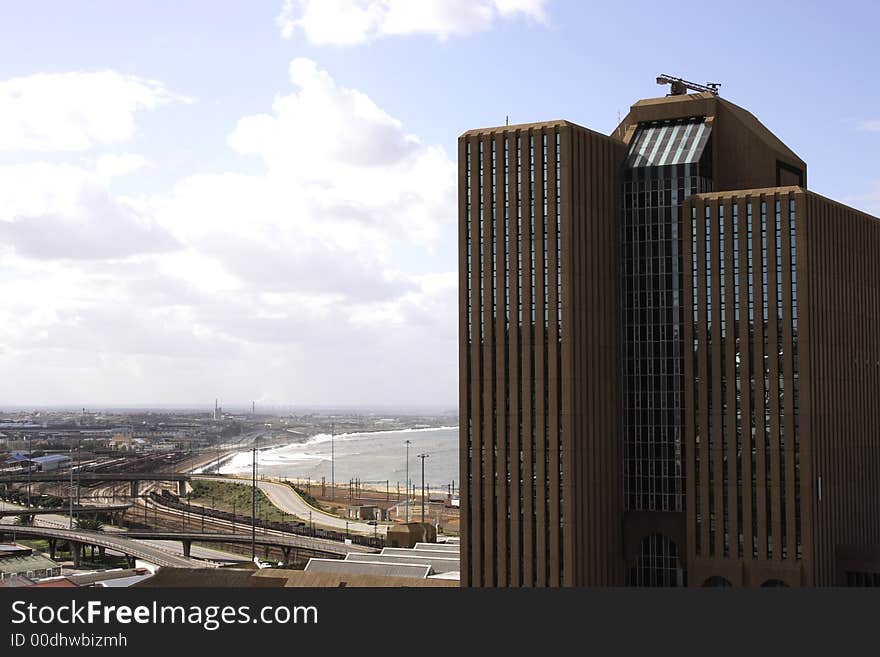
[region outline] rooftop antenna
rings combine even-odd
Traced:
[[[505,126],[509,126],[509,115],[506,115],[505,120]]]
[[[670,93],[666,96],[681,95],[686,95],[688,90],[699,92],[707,92],[717,96],[719,92],[720,83],[708,83],[704,85],[688,81],[678,77],[662,74],[656,78],[656,83],[660,85],[671,84]]]

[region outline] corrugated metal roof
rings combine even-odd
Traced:
[[[415,553],[411,555],[393,555],[349,553],[346,557],[346,561],[390,563],[399,563],[430,566],[435,573],[454,571],[460,570],[460,561],[457,556],[448,558],[428,557]]]
[[[272,577],[281,576],[285,577],[285,587],[373,587],[455,587],[459,586],[459,581],[451,578],[447,579],[430,577],[423,579],[408,577],[395,577],[342,573],[338,574],[275,569],[265,569],[254,573],[254,579],[261,579],[271,575]]]
[[[699,162],[711,133],[711,127],[706,124],[704,117],[692,117],[692,118],[644,123],[640,124],[631,142],[625,165],[630,168],[686,164]]]
[[[318,572],[340,574],[357,574],[398,577],[408,577],[424,579],[431,573],[431,567],[427,565],[407,564],[401,563],[364,562],[311,558],[304,570],[308,572]]]
[[[71,461],[71,457],[64,455],[57,455],[48,455],[39,457],[35,457],[30,460],[33,462],[42,464],[46,463],[63,462]]]
[[[411,555],[417,552],[420,556],[427,557],[447,558],[456,556],[455,553],[451,553],[447,551],[422,549],[417,551],[409,548],[404,548],[386,547],[382,549],[381,554],[386,555]]]
[[[413,549],[418,551],[424,550],[448,552],[456,554],[460,553],[460,545],[456,544],[428,543],[422,542],[417,542]]]

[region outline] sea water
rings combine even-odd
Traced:
[[[341,434],[332,437],[334,481],[338,484],[346,484],[353,479],[359,479],[363,485],[383,487],[386,481],[393,492],[398,484],[403,487],[406,480],[407,458],[407,440],[409,440],[409,480],[419,488],[421,485],[421,460],[418,455],[424,453],[425,484],[433,489],[445,489],[454,482],[456,492],[459,487],[459,432],[456,426],[439,428]],[[257,462],[258,474],[263,475],[320,482],[323,476],[329,484],[331,477],[331,435],[317,434],[300,443],[293,443],[280,447],[258,451]],[[251,451],[236,454],[220,468],[222,474],[250,474],[252,466]]]

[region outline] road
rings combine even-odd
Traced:
[[[191,558],[215,562],[239,562],[248,561],[248,557],[243,555],[195,545],[191,546]],[[151,546],[157,549],[174,554],[178,556],[183,556],[183,547],[180,541],[173,541],[151,540],[138,539],[135,542]]]
[[[19,537],[56,538],[63,540],[71,539],[77,542],[104,547],[148,562],[160,566],[187,568],[195,568],[204,567],[204,563],[177,556],[147,543],[126,538],[120,533],[110,533],[79,530],[70,530],[51,527],[10,527],[6,525],[5,531]]]
[[[191,550],[191,558],[214,562],[242,561],[247,559],[242,555],[194,545]],[[125,539],[174,556],[183,557],[183,547],[179,541],[163,541],[139,539]],[[38,516],[35,520],[35,526],[39,527],[65,529],[69,528],[69,516],[57,514],[45,514]],[[124,538],[125,530],[110,525],[106,525],[102,533],[117,537]],[[27,507],[0,502],[0,510],[25,512]],[[13,517],[5,517],[0,524],[11,525],[17,520]],[[123,552],[110,549],[111,553],[125,554]]]
[[[380,535],[384,536],[387,532],[387,525],[371,525],[365,522],[356,520],[347,520],[312,507],[290,487],[284,484],[265,481],[257,481],[258,486],[274,505],[282,511],[307,523],[312,522],[315,526],[367,535]],[[217,477],[212,480],[250,485],[250,480],[227,477]]]

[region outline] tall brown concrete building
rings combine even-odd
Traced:
[[[561,121],[468,131],[459,140],[461,490],[462,494],[462,583],[472,586],[880,585],[880,279],[880,220],[806,191],[807,165],[748,112],[709,90],[638,101],[610,137]]]

